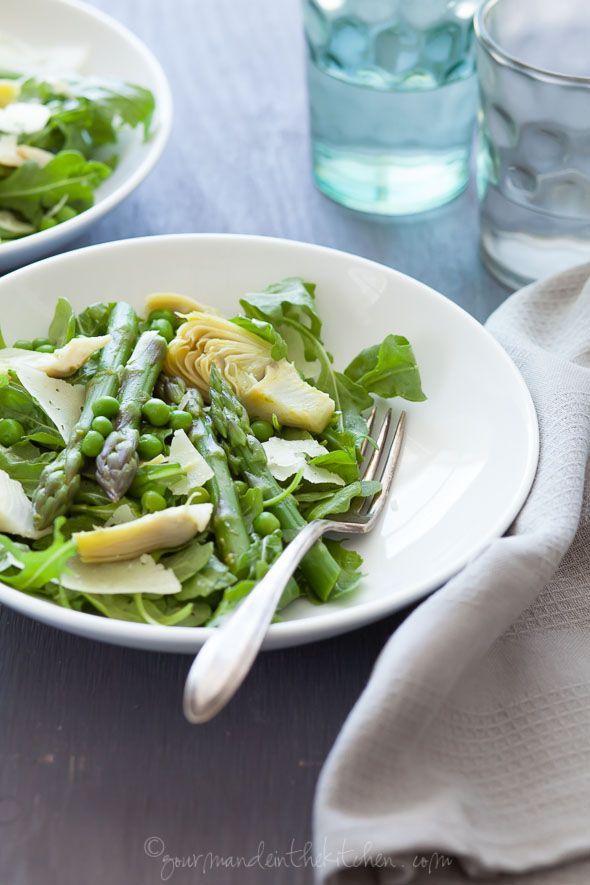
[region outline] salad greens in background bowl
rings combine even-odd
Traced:
[[[306,244],[246,236],[179,235],[122,241],[71,252],[22,269],[0,281],[0,297],[17,307],[3,322],[0,355],[0,601],[32,617],[73,632],[121,644],[170,651],[194,651],[251,588],[305,520],[340,511],[376,492],[359,481],[358,451],[366,435],[366,417],[374,402],[395,396],[408,412],[406,445],[394,491],[380,526],[361,542],[318,545],[295,578],[267,637],[267,648],[302,643],[351,629],[387,614],[436,588],[511,523],[530,487],[538,455],[537,425],[529,393],[510,359],[484,329],[452,303],[416,281],[361,258]]]
[[[169,86],[158,61],[137,37],[106,15],[76,0],[24,0],[4,8],[0,25],[0,271],[11,269],[58,250],[122,201],[141,183],[160,157],[170,132],[172,108]],[[52,23],[51,33],[47,29],[48,18]]]

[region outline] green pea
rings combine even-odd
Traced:
[[[150,398],[144,405],[142,409],[143,418],[155,427],[162,427],[167,425],[170,418],[171,410],[170,406],[160,399],[156,398]]]
[[[55,219],[51,217],[47,217],[42,219],[39,225],[39,229],[40,231],[49,229],[57,225],[57,223]]]
[[[163,318],[154,320],[150,324],[150,329],[157,332],[169,343],[174,338],[175,334],[174,328],[169,320]]]
[[[253,520],[253,526],[256,533],[262,536],[266,536],[272,534],[276,529],[280,528],[280,523],[277,517],[273,514],[267,511],[263,511]]]
[[[129,488],[127,493],[131,498],[140,499],[145,492],[156,486],[147,482],[145,478],[138,475],[136,475]]]
[[[200,487],[193,490],[190,494],[190,500],[191,504],[195,504],[208,503],[210,499],[208,491],[204,488]]]
[[[94,458],[99,455],[103,447],[105,441],[104,437],[101,433],[94,430],[89,430],[82,441],[81,448],[82,453],[87,457]]]
[[[49,344],[43,344],[37,347],[36,350],[37,352],[48,353],[52,353],[55,351],[55,347],[53,344],[47,343]]]
[[[116,416],[119,413],[120,407],[119,401],[115,397],[109,396],[101,396],[92,405],[92,410],[95,417],[102,416],[109,418]]]
[[[94,418],[91,426],[93,430],[101,434],[106,438],[113,430],[113,425],[109,418],[105,416],[101,415]]]
[[[151,513],[166,509],[167,503],[164,497],[156,491],[148,490],[141,495],[141,504],[144,511]]]
[[[248,484],[240,480],[236,480],[234,483],[234,487],[236,492],[238,496],[245,494],[249,488]]]
[[[189,413],[181,410],[171,410],[169,424],[172,429],[177,430],[181,429],[186,431],[191,427],[193,419]]]
[[[57,222],[60,223],[69,220],[74,217],[78,214],[74,209],[66,205],[64,205],[54,216]]]
[[[48,345],[52,345],[49,339],[45,337],[40,337],[33,339],[32,344],[33,348],[36,350],[43,346]]]
[[[13,347],[15,348],[27,350],[33,350],[33,342],[29,340],[19,339],[14,342]]]
[[[152,434],[147,433],[140,436],[138,446],[138,453],[141,459],[145,461],[150,460],[162,453],[164,448],[163,444],[159,438]]]
[[[179,319],[174,312],[168,309],[156,309],[149,314],[148,321],[150,325],[156,321],[161,320],[167,320],[174,330],[179,324]]]
[[[5,418],[0,420],[0,444],[7,446],[11,446],[18,442],[24,436],[24,428],[20,422],[14,419]]]
[[[270,439],[274,434],[274,428],[269,422],[262,420],[257,420],[252,423],[251,427],[253,435],[261,442],[264,442]]]

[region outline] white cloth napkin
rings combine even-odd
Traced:
[[[590,884],[590,861],[521,877],[514,875],[590,855],[590,428],[590,263],[517,292],[489,319],[488,328],[518,364],[534,399],[540,426],[542,456],[529,498],[507,535],[495,541],[461,573],[417,608],[387,642],[366,688],[349,717],[321,773],[315,804],[315,851],[317,881],[334,883],[461,882],[467,873],[487,880],[492,873],[506,873],[501,882]]]

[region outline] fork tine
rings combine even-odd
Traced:
[[[375,477],[380,459],[381,459],[383,446],[387,438],[391,422],[392,414],[391,409],[388,409],[385,415],[376,440],[376,447],[371,454],[362,478],[364,480],[373,480]]]
[[[373,406],[367,420],[367,437],[362,442],[360,450],[361,458],[364,458],[369,441],[368,437],[372,437],[373,428],[375,423],[377,412],[376,406]]]
[[[383,510],[390,490],[392,485],[395,472],[400,456],[405,433],[406,412],[402,411],[400,415],[386,459],[385,464],[381,478],[382,489],[380,493],[374,498],[365,514],[371,523],[375,521]]]

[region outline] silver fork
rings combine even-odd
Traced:
[[[341,519],[318,519],[307,524],[291,542],[273,564],[267,573],[228,620],[221,625],[205,643],[197,655],[187,676],[184,692],[184,714],[191,723],[206,722],[215,716],[233,696],[249,672],[263,641],[285,587],[305,554],[327,532],[342,535],[365,534],[372,530],[383,510],[390,490],[402,447],[405,424],[405,412],[401,413],[389,448],[385,446],[388,436],[393,413],[388,409],[379,430],[375,448],[368,460],[362,479],[373,480],[380,473],[382,489],[370,502],[365,502],[358,511],[350,511]],[[369,420],[369,434],[372,435],[376,414],[374,409]]]

